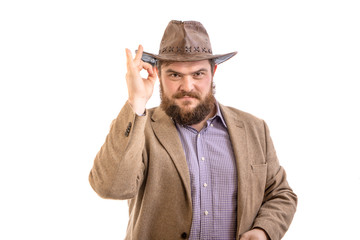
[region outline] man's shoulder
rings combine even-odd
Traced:
[[[225,118],[228,117],[232,117],[238,120],[238,121],[242,121],[244,124],[251,125],[262,125],[264,124],[264,120],[254,115],[242,110],[229,106],[225,106],[220,104],[220,107],[223,113]]]

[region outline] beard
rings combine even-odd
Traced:
[[[199,93],[182,91],[178,92],[171,96],[171,98],[167,97],[164,93],[162,83],[160,83],[160,94],[161,102],[160,106],[162,110],[164,110],[166,114],[179,124],[184,125],[188,125],[188,126],[199,123],[205,119],[211,112],[215,108],[216,100],[214,96],[215,92],[215,87],[212,81],[211,88],[203,100]],[[175,99],[181,98],[187,96],[198,99],[199,103],[192,109],[186,109],[186,105],[190,105],[191,101],[184,101],[183,103],[184,107],[181,107],[175,103]]]

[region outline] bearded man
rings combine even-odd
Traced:
[[[113,123],[104,144],[96,156],[89,178],[91,186],[102,198],[121,199],[129,199],[129,220],[126,239],[201,239],[274,240],[281,239],[289,227],[296,210],[297,197],[289,186],[284,169],[280,165],[266,123],[262,120],[242,111],[222,105],[215,100],[213,78],[218,65],[234,56],[236,52],[219,55],[213,55],[207,32],[201,23],[193,21],[171,21],[166,28],[160,46],[159,55],[145,52],[140,44],[134,59],[130,50],[126,48],[128,100]],[[161,101],[160,107],[146,110],[146,104],[152,95],[157,76],[159,76]],[[147,70],[148,78],[141,78],[140,70]]]

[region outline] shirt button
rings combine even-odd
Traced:
[[[198,138],[200,138],[200,132],[198,135]]]
[[[203,186],[206,187],[207,187],[207,183],[204,183]]]
[[[203,157],[201,157],[201,160],[204,161],[206,159]]]
[[[211,127],[213,127],[213,124],[210,124]]]
[[[207,215],[210,213],[207,211],[205,211],[204,214]]]

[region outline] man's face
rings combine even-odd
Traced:
[[[210,64],[208,60],[202,60],[204,61],[188,62],[175,62],[161,67],[160,79],[161,89],[161,108],[171,117],[180,124],[191,125],[201,122],[214,108],[215,100],[213,93],[213,76]],[[214,71],[216,70],[216,65]]]

